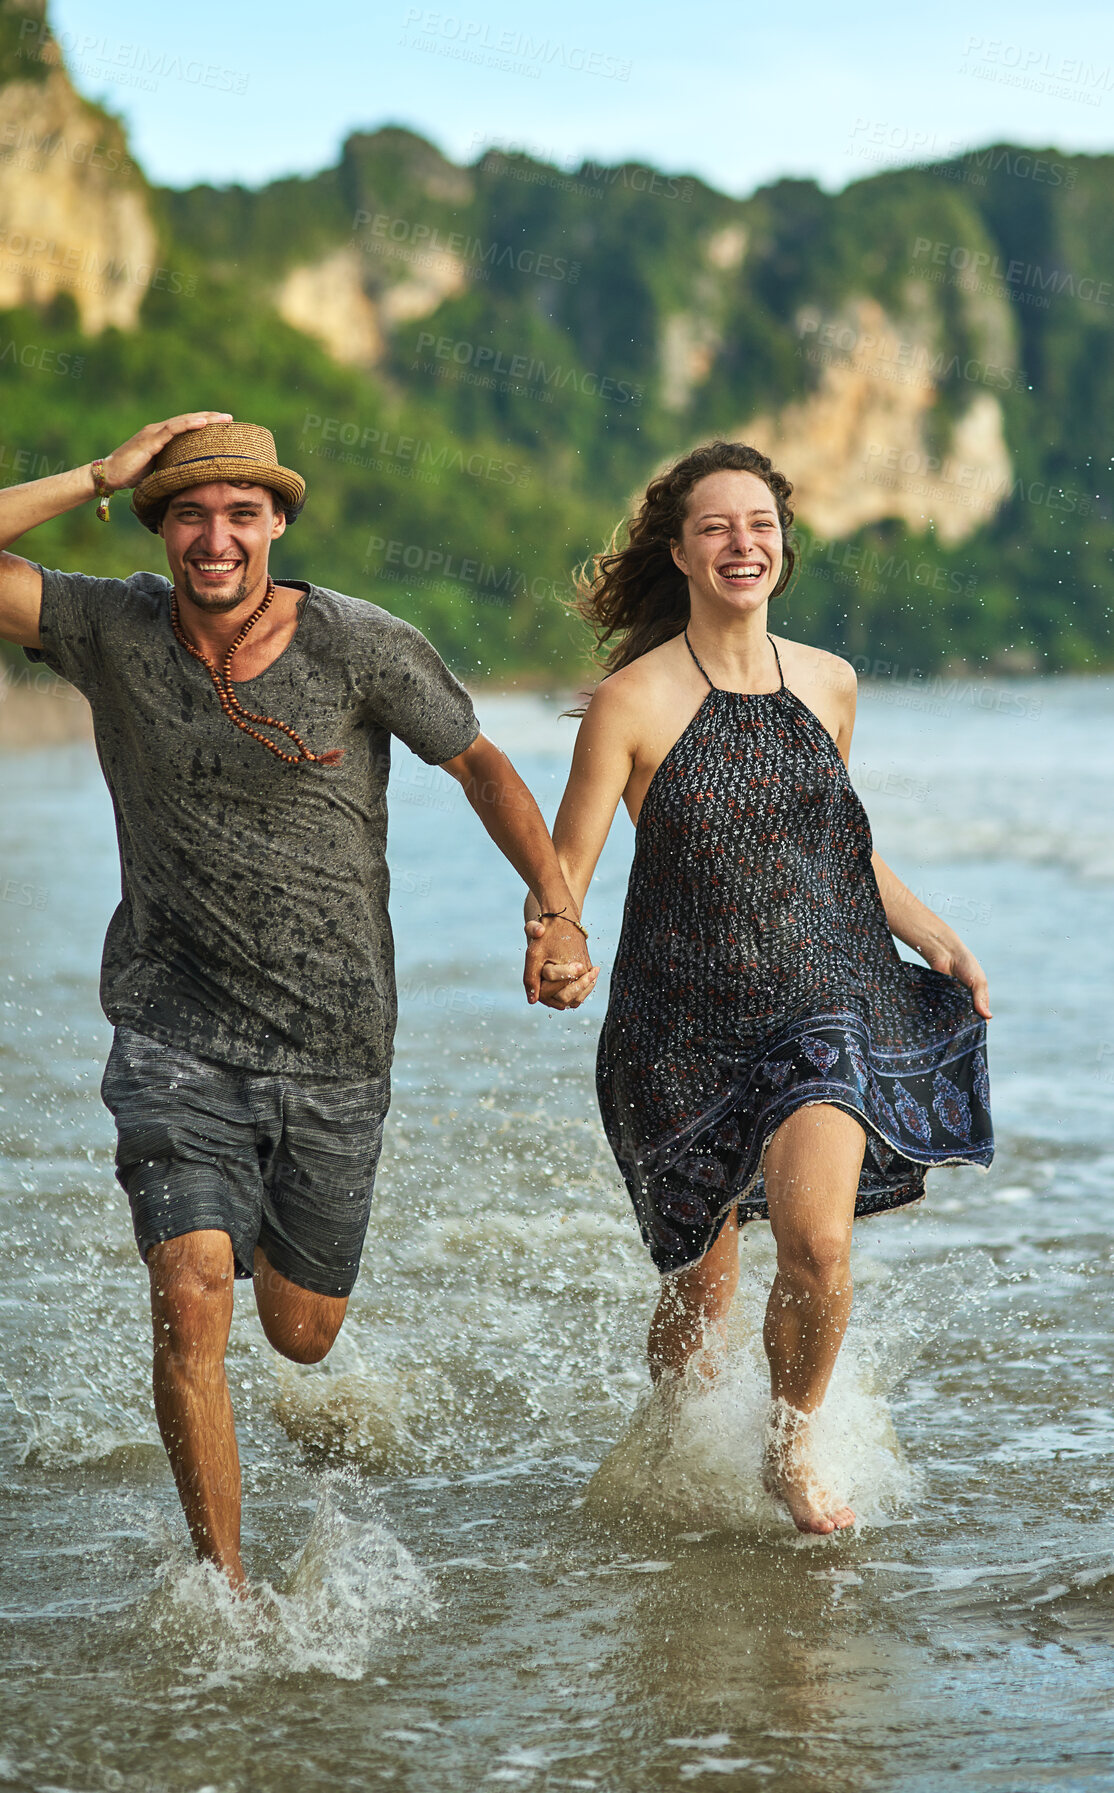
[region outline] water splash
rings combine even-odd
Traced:
[[[152,1417],[137,1411],[130,1403],[130,1389],[109,1386],[118,1365],[109,1367],[99,1381],[71,1355],[67,1360],[57,1360],[46,1374],[37,1363],[34,1371],[23,1377],[10,1372],[0,1375],[0,1383],[11,1399],[22,1436],[17,1459],[20,1463],[52,1469],[83,1466],[119,1457],[133,1458],[138,1453],[162,1454]]]
[[[236,1595],[214,1566],[198,1562],[163,1530],[166,1555],[158,1589],[141,1603],[137,1616],[148,1652],[153,1642],[180,1660],[189,1656],[216,1684],[253,1676],[280,1677],[320,1672],[346,1680],[360,1680],[375,1661],[383,1640],[433,1615],[437,1607],[429,1579],[382,1519],[354,1520],[339,1511],[331,1484],[324,1485],[306,1543],[289,1570],[283,1586],[253,1579],[246,1594]]]
[[[421,1449],[411,1430],[410,1414],[418,1395],[418,1379],[415,1372],[379,1374],[364,1357],[351,1332],[342,1332],[324,1363],[312,1367],[295,1365],[277,1357],[274,1364],[278,1387],[271,1409],[288,1436],[310,1455],[352,1462],[371,1474],[414,1468],[421,1460]]]
[[[768,1373],[761,1338],[763,1312],[773,1269],[772,1240],[750,1242],[744,1250],[739,1290],[729,1318],[725,1350],[692,1361],[680,1382],[664,1380],[642,1398],[625,1433],[591,1479],[585,1499],[589,1514],[608,1520],[643,1520],[672,1530],[794,1534],[785,1509],[765,1492],[762,1479],[763,1436],[769,1405]],[[998,1278],[988,1254],[974,1252],[925,1269],[903,1268],[895,1274],[868,1262],[855,1265],[860,1290],[853,1319],[824,1404],[811,1425],[811,1449],[818,1483],[854,1509],[859,1525],[883,1525],[907,1509],[921,1485],[920,1473],[905,1457],[885,1398],[963,1301],[977,1299]]]

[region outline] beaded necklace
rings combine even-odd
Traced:
[[[178,642],[206,668],[214,685],[223,713],[238,727],[287,764],[311,762],[323,765],[335,765],[343,756],[343,748],[320,754],[311,752],[293,728],[276,718],[247,711],[236,696],[231,675],[231,662],[236,652],[256,623],[270,607],[275,594],[274,581],[268,576],[266,593],[227,649],[218,668],[185,634],[181,626],[177,594],[172,592],[170,612],[172,629]],[[297,753],[288,753],[253,727],[253,723],[281,732],[298,748]]]

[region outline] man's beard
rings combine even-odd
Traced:
[[[211,614],[223,614],[234,610],[246,600],[249,594],[246,582],[242,579],[233,593],[227,596],[198,592],[192,583],[187,570],[183,575],[186,595],[197,608]]]

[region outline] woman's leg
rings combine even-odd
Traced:
[[[651,1375],[656,1382],[665,1370],[682,1372],[693,1354],[705,1345],[708,1333],[721,1332],[737,1286],[739,1274],[737,1219],[732,1211],[712,1246],[696,1264],[663,1279],[658,1302],[649,1330],[648,1353]]]
[[[767,1309],[764,1334],[774,1404],[767,1457],[767,1485],[785,1502],[799,1530],[826,1533],[854,1522],[850,1508],[834,1502],[814,1482],[809,1461],[808,1418],[822,1403],[848,1323],[852,1299],[850,1251],[854,1210],[865,1143],[864,1129],[854,1117],[829,1104],[818,1104],[797,1109],[777,1130],[767,1148],[763,1174],[777,1249],[777,1270]]]

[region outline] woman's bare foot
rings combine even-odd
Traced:
[[[766,1431],[763,1476],[765,1490],[785,1505],[798,1530],[807,1533],[826,1535],[854,1524],[856,1516],[846,1504],[835,1502],[816,1482],[808,1448],[808,1415],[779,1397],[772,1401]]]

